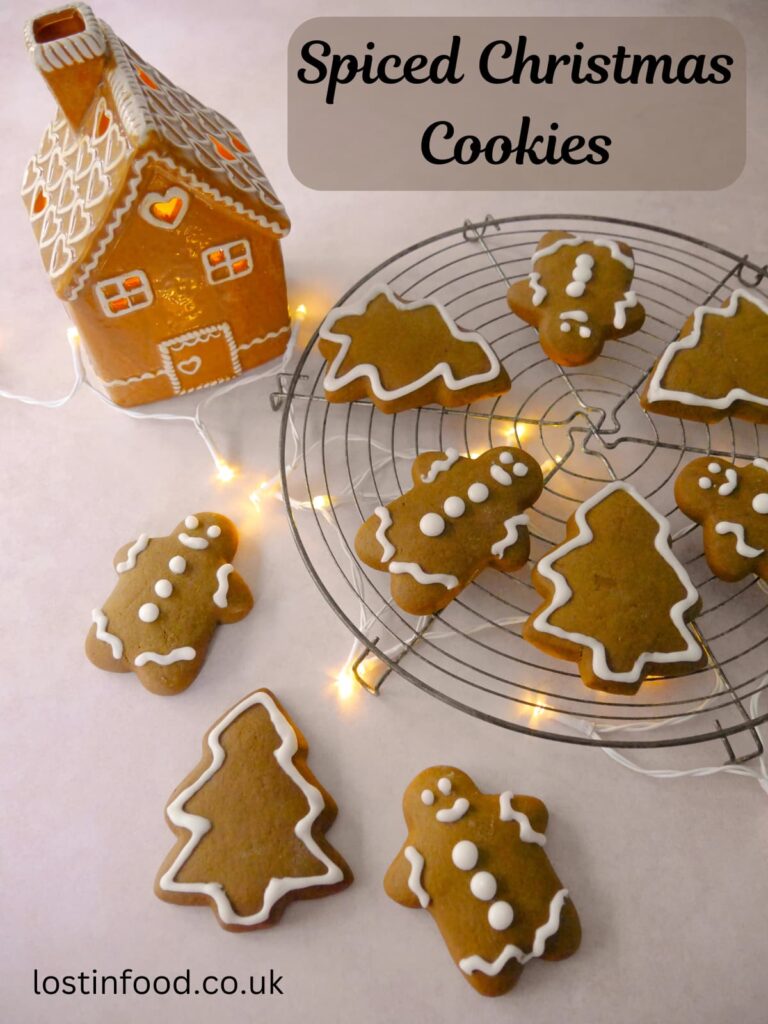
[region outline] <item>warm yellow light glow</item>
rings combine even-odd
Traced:
[[[524,423],[519,423],[508,426],[505,431],[505,436],[509,443],[514,444],[521,444],[525,442],[528,437],[532,434],[534,428],[532,424]]]
[[[294,315],[296,319],[301,320],[305,319],[307,312],[306,304],[302,303],[297,306],[295,310]]]
[[[236,470],[231,466],[222,460],[217,460],[217,476],[220,481],[226,483],[230,482],[236,476]]]
[[[348,701],[353,695],[357,686],[357,682],[354,675],[349,667],[345,666],[337,675],[335,681],[335,686],[339,699],[344,702]]]
[[[544,715],[547,709],[545,705],[541,701],[537,701],[536,704],[532,710],[532,718],[538,718]]]
[[[75,346],[79,345],[80,341],[80,337],[78,329],[74,326],[70,326],[67,330],[67,337],[71,345]]]
[[[313,497],[311,503],[313,508],[320,510],[330,507],[331,503],[330,497],[327,495],[318,495]]]
[[[556,467],[562,463],[563,459],[562,455],[557,455],[552,459],[547,459],[540,465],[544,476],[548,476]]]

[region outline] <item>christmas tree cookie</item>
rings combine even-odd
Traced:
[[[532,258],[532,268],[527,280],[515,282],[508,291],[508,303],[512,311],[539,331],[539,340],[547,356],[560,365],[577,366],[591,362],[600,355],[607,340],[622,338],[639,330],[643,325],[645,313],[632,286],[635,265],[632,250],[626,243],[601,238],[589,239],[563,231],[550,231],[542,237]]]
[[[384,887],[389,897],[407,907],[428,909],[439,928],[450,954],[468,982],[484,996],[498,996],[515,986],[526,964],[535,959],[560,960],[572,955],[580,945],[581,931],[577,910],[554,870],[545,851],[548,810],[539,799],[506,792],[499,795],[482,793],[465,773],[455,768],[442,766],[423,770],[407,787],[402,804],[409,835],[385,876]]]
[[[397,297],[386,284],[376,284],[353,305],[333,309],[320,328],[319,349],[329,363],[324,382],[325,397],[332,402],[349,402],[369,397],[384,413],[394,413],[434,403],[450,408],[502,394],[510,388],[510,379],[490,346],[480,334],[461,330],[453,321],[445,307],[431,300],[404,301]]]
[[[634,694],[649,675],[668,676],[686,673],[705,663],[704,653],[688,625],[700,609],[700,598],[688,575],[671,550],[669,523],[630,484],[610,483],[581,506],[567,523],[566,541],[541,559],[533,572],[533,582],[545,601],[527,621],[523,634],[526,639],[548,653],[578,663],[582,679],[588,687],[613,693]]]
[[[678,476],[675,486],[675,496],[680,509],[695,522],[703,526],[705,556],[712,571],[723,580],[735,582],[754,572],[763,580],[768,580],[768,461],[759,458],[749,465],[737,466],[721,458],[707,456],[692,461]]]
[[[365,564],[390,573],[392,597],[404,611],[417,615],[433,614],[446,606],[487,566],[511,573],[527,563],[530,545],[525,510],[536,502],[544,485],[539,463],[517,447],[491,448],[475,459],[461,456],[455,449],[420,454],[412,465],[413,488],[387,505],[378,507],[359,529],[355,541],[356,553]]]
[[[254,604],[249,588],[231,564],[238,546],[237,529],[229,519],[213,512],[187,516],[169,535],[153,539],[144,534],[118,551],[113,562],[119,579],[106,603],[92,611],[92,625],[86,640],[86,655],[97,667],[114,672],[134,671],[143,685],[154,694],[173,695],[185,690],[199,674],[215,629],[221,623],[235,623],[246,616]]]
[[[305,739],[273,695],[265,688],[248,695],[220,719],[205,736],[202,760],[174,791],[166,808],[167,821],[178,839],[161,866],[154,886],[157,896],[170,903],[211,906],[221,926],[230,931],[251,930],[275,925],[290,901],[328,895],[349,886],[353,877],[343,858],[328,842],[324,834],[336,818],[337,805],[307,767],[308,748]]]
[[[712,424],[730,416],[757,423],[768,423],[768,299],[738,288],[720,307],[699,306],[683,325],[679,339],[668,346],[652,371],[641,398],[644,408],[652,412]]]

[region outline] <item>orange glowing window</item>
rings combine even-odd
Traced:
[[[47,205],[47,197],[41,188],[37,194],[32,205],[32,212],[36,215],[41,213]]]
[[[94,287],[95,294],[103,313],[110,318],[120,316],[151,305],[154,300],[154,296],[148,279],[145,273],[139,269],[98,282]]]
[[[230,150],[220,141],[212,135],[208,136],[219,156],[228,161],[232,161],[236,159],[235,154]]]
[[[229,138],[229,142],[234,149],[241,153],[248,153],[249,149],[247,145],[235,135],[230,133]]]
[[[108,130],[111,124],[112,118],[108,111],[103,109],[99,114],[97,122],[95,126],[94,135],[95,138],[101,138]]]
[[[202,260],[207,279],[212,284],[220,284],[247,275],[253,270],[253,262],[249,241],[242,239],[227,244],[214,246],[203,251]]]
[[[151,89],[156,90],[159,88],[157,84],[151,76],[144,70],[136,65],[135,69],[137,76],[144,85]]]

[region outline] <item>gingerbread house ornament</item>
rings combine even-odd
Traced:
[[[290,327],[280,240],[290,231],[288,216],[239,130],[223,116],[201,104],[142,59],[84,4],[74,3],[29,20],[24,30],[27,48],[59,107],[26,171],[21,191],[46,269],[58,296],[67,303],[102,389],[119,405],[130,406],[171,397],[226,380],[280,355],[289,341]]]

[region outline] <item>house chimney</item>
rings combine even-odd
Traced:
[[[69,5],[51,10],[27,22],[24,31],[27,49],[65,116],[73,127],[77,128],[90,105],[102,77],[107,49],[107,43],[100,24],[89,6],[79,3]]]

